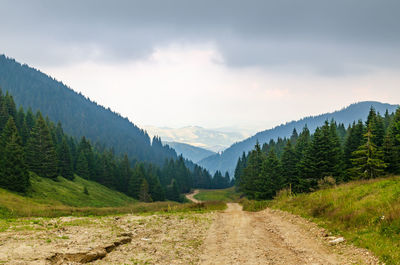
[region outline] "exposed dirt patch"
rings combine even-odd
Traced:
[[[296,264],[379,264],[377,259],[367,251],[356,248],[343,243],[335,246],[330,246],[325,236],[325,231],[300,217],[279,211],[269,209],[257,213],[243,212],[240,204],[230,203],[226,211],[218,215],[209,232],[204,244],[204,250],[200,260],[202,264],[283,264],[287,265]]]
[[[47,219],[38,218],[32,219],[21,219],[11,222],[8,229],[0,234],[0,264],[81,264],[85,263],[92,264],[189,264],[198,263],[200,250],[202,244],[215,214],[211,213],[178,213],[174,214],[164,214],[147,216],[133,215],[128,215],[113,217],[86,217],[82,218],[70,217]]]

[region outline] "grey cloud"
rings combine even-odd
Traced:
[[[235,0],[207,0],[197,1],[179,0],[113,1],[91,0],[82,1],[40,0],[36,1],[24,0],[0,0],[3,12],[0,18],[0,41],[5,52],[10,51],[16,54],[26,54],[30,52],[50,63],[63,63],[78,60],[82,57],[91,56],[99,60],[131,60],[145,57],[156,47],[181,40],[196,42],[214,42],[228,65],[238,67],[254,66],[269,67],[278,67],[295,64],[312,68],[321,74],[362,73],[373,66],[382,67],[400,67],[398,51],[400,50],[400,2],[396,0],[335,0],[291,0],[270,1],[264,0],[243,1]],[[102,53],[98,55],[92,55],[87,51],[96,46]]]

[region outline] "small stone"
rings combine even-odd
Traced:
[[[346,240],[342,237],[340,237],[335,239],[328,242],[331,243],[329,244],[333,245],[341,243],[345,241]]]

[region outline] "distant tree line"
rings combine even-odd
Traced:
[[[56,124],[43,116],[39,110],[35,115],[30,108],[25,112],[22,107],[17,108],[12,96],[6,92],[5,96],[0,89],[0,187],[19,192],[26,192],[30,185],[29,177],[31,172],[43,177],[57,180],[58,175],[72,181],[76,175],[89,180],[95,181],[108,187],[117,190],[141,201],[159,201],[166,200],[183,201],[182,193],[188,192],[193,188],[222,188],[232,185],[229,180],[229,175],[222,177],[221,173],[216,174],[214,178],[204,169],[187,161],[181,156],[176,159],[166,159],[164,165],[160,167],[155,164],[141,162],[135,159],[130,159],[127,154],[121,156],[115,155],[113,149],[109,149],[98,143],[94,145],[84,136],[79,140],[64,133],[61,123]],[[154,137],[152,143],[154,149],[163,149],[161,138]]]
[[[287,189],[295,193],[309,192],[317,189],[327,183],[341,183],[353,180],[374,178],[386,174],[400,174],[400,108],[394,113],[390,114],[387,110],[383,117],[371,107],[368,117],[365,123],[360,120],[350,125],[346,128],[344,124],[338,124],[334,121],[326,121],[323,126],[317,128],[312,136],[306,125],[300,134],[294,129],[291,138],[279,138],[261,146],[257,143],[253,150],[239,158],[235,171],[235,183],[238,189],[252,199],[262,200],[271,199],[282,189]]]

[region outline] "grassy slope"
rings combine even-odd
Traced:
[[[196,199],[202,201],[220,201],[227,202],[236,201],[240,198],[240,194],[236,192],[234,187],[226,189],[208,190],[200,190],[200,192],[193,197]]]
[[[334,232],[342,234],[349,240],[359,246],[369,249],[373,252],[388,264],[400,264],[400,177],[390,177],[390,178],[366,181],[358,181],[341,185],[335,188],[322,190],[309,194],[302,194],[294,197],[282,195],[273,201],[268,203],[270,207],[282,209],[311,219],[316,222]]]
[[[32,186],[29,192],[23,196],[20,194],[8,191],[0,188],[0,231],[3,222],[8,223],[5,219],[19,217],[52,217],[72,215],[78,216],[99,215],[119,214],[128,213],[165,212],[205,211],[216,210],[222,210],[227,206],[223,203],[181,204],[174,202],[164,202],[144,203],[138,202],[123,194],[107,188],[95,182],[87,181],[77,176],[73,182],[60,177],[55,181],[48,179],[39,177],[33,174],[31,177]],[[86,185],[89,195],[84,194],[83,190]]]
[[[36,202],[55,205],[63,205],[79,207],[110,207],[123,206],[128,204],[134,202],[134,199],[122,193],[110,189],[96,182],[86,180],[77,176],[72,182],[62,177],[58,177],[56,182],[50,179],[42,178],[32,174],[31,179],[32,186],[27,195],[33,199]],[[88,196],[83,191],[86,186],[88,190]]]

